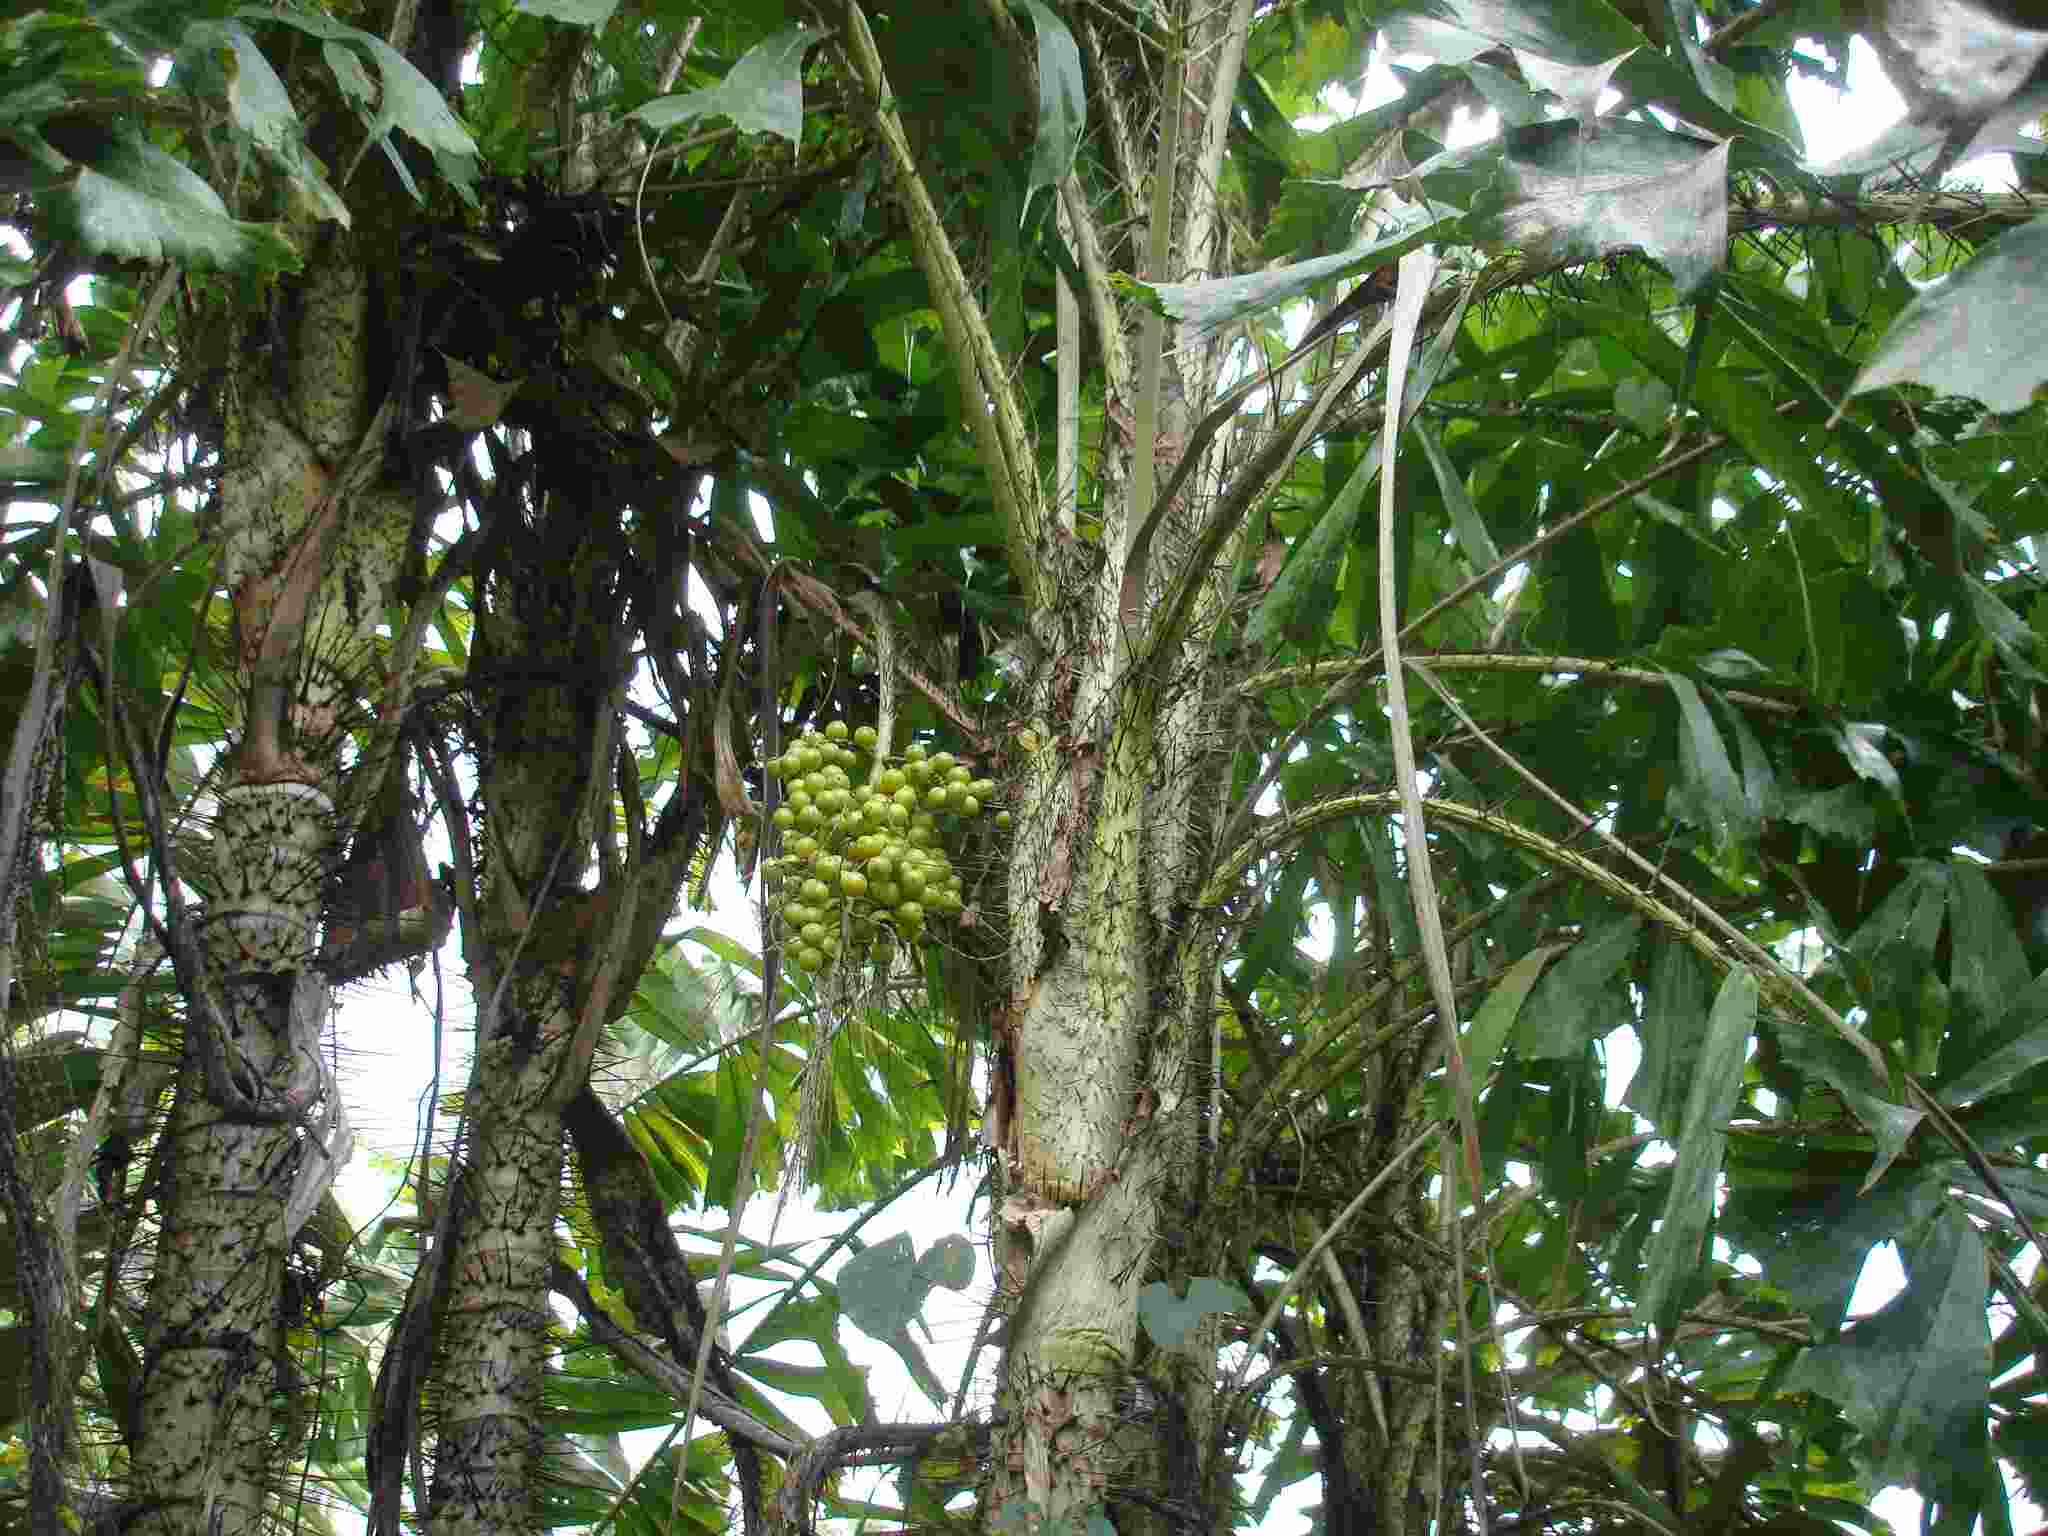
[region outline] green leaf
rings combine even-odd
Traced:
[[[2038,683],[2048,681],[2036,659],[2042,649],[2041,639],[1986,582],[1969,572],[1962,572],[1961,582],[1973,616],[1979,628],[1992,643],[1999,656],[2019,675]]]
[[[1137,1306],[1139,1321],[1153,1341],[1163,1348],[1176,1349],[1207,1316],[1237,1312],[1247,1309],[1250,1301],[1241,1290],[1211,1276],[1196,1276],[1189,1281],[1186,1299],[1176,1296],[1172,1288],[1162,1282],[1151,1282],[1139,1293]]]
[[[1646,438],[1654,438],[1667,428],[1674,399],[1671,387],[1655,375],[1641,374],[1625,378],[1616,385],[1614,397],[1616,411]]]
[[[1981,250],[1962,270],[1919,294],[1887,332],[1857,378],[1851,393],[1860,393],[1898,383],[1917,382],[1938,394],[1973,397],[1995,411],[2016,412],[2038,397],[2048,374],[2048,311],[2039,300],[2048,287],[2048,216],[2008,231]]]
[[[1715,1001],[1693,1074],[1673,1171],[1660,1226],[1650,1243],[1644,1281],[1634,1309],[1637,1320],[1669,1333],[1689,1287],[1707,1258],[1704,1247],[1713,1212],[1727,1134],[1724,1128],[1740,1090],[1749,1042],[1755,1026],[1758,997],[1756,981],[1745,967],[1731,969]]]
[[[1461,1036],[1461,1045],[1475,1093],[1483,1086],[1488,1072],[1504,1048],[1521,1009],[1547,963],[1564,947],[1552,945],[1532,949],[1509,966],[1492,988]],[[1433,1110],[1439,1118],[1447,1118],[1454,1112],[1448,1075],[1432,1086]]]
[[[1844,721],[1831,726],[1831,733],[1844,758],[1859,778],[1877,783],[1897,796],[1901,789],[1898,773],[1881,747],[1888,730],[1882,723]]]
[[[532,15],[566,24],[596,29],[603,27],[617,8],[617,0],[517,0],[514,10],[518,13]]]
[[[1442,0],[1431,9],[1456,34],[1490,41],[1567,64],[1590,65],[1623,54],[1628,55],[1615,73],[1615,83],[1625,96],[1661,103],[1683,119],[1722,133],[1734,133],[1745,127],[1702,89],[1692,73],[1651,44],[1642,31],[1605,0]]]
[[[1862,1433],[1874,1483],[1906,1481],[1941,1502],[1973,1503],[1980,1495],[1987,1440],[1987,1404],[1991,1343],[1986,1307],[1989,1273],[1981,1238],[1965,1217],[1951,1206],[1941,1211],[1907,1257],[1907,1288],[1878,1313],[1857,1323],[1837,1340],[1812,1349],[1795,1364],[1785,1383],[1789,1390],[1811,1390],[1834,1399]]]
[[[762,965],[759,955],[719,931],[699,925],[686,930],[678,936],[678,941],[696,943],[736,968],[746,972],[758,980],[762,974]]]
[[[1086,126],[1086,90],[1078,46],[1062,19],[1041,0],[1022,0],[1032,19],[1037,41],[1037,68],[1040,101],[1028,188],[1055,187],[1070,171]]]
[[[1737,78],[1731,69],[1705,52],[1700,41],[1699,13],[1694,0],[1663,0],[1664,30],[1666,36],[1676,40],[1695,81],[1704,95],[1721,107],[1733,111],[1737,106]],[[1777,128],[1773,122],[1764,125]]]
[[[1410,429],[1422,447],[1431,465],[1461,548],[1474,570],[1483,571],[1499,564],[1499,552],[1476,508],[1463,478],[1447,455],[1439,438],[1428,422],[1418,419]]]
[[[1745,812],[1745,842],[1753,842],[1764,821],[1779,814],[1782,798],[1769,757],[1743,711],[1730,705],[1723,699],[1721,703],[1737,742],[1742,768],[1742,795]]]
[[[1645,923],[1641,917],[1629,913],[1585,934],[1550,970],[1523,1008],[1516,1042],[1523,1058],[1577,1057],[1589,1041],[1627,1020],[1626,1004],[1612,985],[1629,960]]]
[[[648,101],[628,115],[659,131],[702,116],[727,116],[742,133],[770,132],[793,143],[801,139],[803,102],[802,75],[804,55],[824,34],[799,23],[750,48],[717,85]]]
[[[1980,868],[1960,860],[1951,864],[1948,871],[1948,929],[1952,951],[1949,983],[1953,992],[1971,1004],[1977,1023],[1988,1024],[2001,1020],[2014,1001],[2023,995],[2033,980],[2007,903]]]
[[[1641,1054],[1638,1070],[1627,1091],[1626,1102],[1673,1141],[1678,1138],[1708,1024],[1709,972],[1705,963],[1687,944],[1675,939],[1659,939],[1651,967],[1640,1034]]]
[[[1785,1060],[1807,1076],[1817,1077],[1836,1090],[1872,1136],[1876,1152],[1863,1187],[1870,1188],[1898,1157],[1926,1112],[1891,1099],[1889,1086],[1876,1078],[1870,1064],[1858,1050],[1815,1023],[1783,1032],[1779,1044]]]
[[[1006,529],[1001,514],[990,512],[934,519],[890,530],[884,536],[884,543],[890,552],[900,558],[943,551],[949,553],[979,545],[1001,545]]]
[[[1469,81],[1480,93],[1489,107],[1498,113],[1504,126],[1511,129],[1526,127],[1544,120],[1546,115],[1541,99],[1523,83],[1502,70],[1480,62],[1476,58],[1464,64],[1463,71]],[[1397,25],[1397,18],[1388,17],[1389,36]]]
[[[1784,819],[1807,827],[1824,837],[1852,845],[1867,845],[1876,835],[1876,815],[1866,792],[1853,783],[1830,790],[1814,792],[1786,799],[1782,811]]]
[[[1947,1178],[1937,1169],[1909,1168],[1897,1170],[1864,1192],[1821,1174],[1825,1182],[1786,1187],[1738,1178],[1731,1168],[1729,1190],[1717,1230],[1735,1246],[1762,1261],[1765,1280],[1809,1314],[1818,1340],[1827,1341],[1841,1326],[1869,1252],[1880,1241],[1910,1241],[1947,1199]]]
[[[1709,830],[1718,849],[1754,840],[1758,827],[1719,733],[1698,690],[1689,678],[1666,672],[1680,707],[1681,725],[1679,736],[1680,783],[1669,792],[1674,813]]]
[[[1367,493],[1378,477],[1379,451],[1377,438],[1306,538],[1297,541],[1271,590],[1264,596],[1247,625],[1246,643],[1255,649],[1273,648],[1283,636],[1304,631],[1319,632],[1325,620],[1338,566],[1366,503]]]
[[[1386,17],[1385,34],[1387,45],[1395,56],[1418,54],[1449,64],[1463,64],[1490,50],[1495,39],[1476,31],[1436,17],[1398,9]]]
[[[1576,120],[1582,130],[1596,118],[1599,99],[1607,89],[1614,73],[1637,49],[1632,47],[1602,61],[1580,65],[1558,62],[1528,49],[1514,49],[1515,59],[1524,79],[1535,89],[1556,95],[1563,104],[1565,117]]]
[[[245,27],[234,21],[201,21],[186,30],[177,59],[177,78],[190,89],[215,93],[225,99],[233,125],[284,171],[321,216],[348,226],[352,214],[305,145],[303,127],[283,83]]]
[[[1538,261],[1591,260],[1635,249],[1666,266],[1681,297],[1689,294],[1721,265],[1727,246],[1728,142],[1704,147],[1698,140],[1625,120],[1602,127],[1599,137],[1587,141],[1570,122],[1550,122],[1512,134],[1501,162],[1501,208],[1473,222],[1472,237],[1524,248]],[[1427,180],[1432,167],[1424,165],[1415,174]]]
[[[1939,1088],[1939,1099],[1945,1104],[1957,1108],[1989,1098],[2020,1076],[2048,1059],[2048,971],[2015,996],[2000,1022],[2007,1041],[1987,1053],[1967,1059],[1961,1071]]]
[[[345,75],[339,59],[354,65],[352,76],[362,73],[350,49],[365,52],[377,66],[376,115],[365,113],[371,142],[384,141],[395,127],[433,154],[443,175],[468,199],[476,176],[477,146],[449,108],[439,89],[384,39],[316,12],[247,6],[236,13],[243,21],[283,23],[333,44],[323,52],[345,90],[365,104],[371,93]]]
[[[1621,648],[1621,625],[1610,582],[1610,564],[1594,529],[1581,523],[1556,540],[1544,554],[1539,567],[1543,610],[1529,632],[1534,642],[1571,655],[1612,656]]]
[[[2038,57],[2038,30],[2004,28],[2002,37],[1972,41],[1967,50],[1959,45],[1970,24],[1992,22],[1991,9],[1974,5],[1945,5],[1935,12],[1922,0],[1889,0],[1887,11],[1917,32],[1923,48],[1933,42],[1951,71],[1967,71],[1968,84],[1935,86],[1925,79],[1914,82],[1919,105],[1873,139],[1813,169],[1831,182],[1877,173],[1906,185],[1926,184],[1937,163],[2029,142],[2012,131],[2040,116],[2048,106],[2048,90],[2032,78],[2032,57]],[[2028,83],[1997,104],[2016,79]],[[1917,74],[1924,64],[1913,59],[1905,65]],[[2015,46],[2016,37],[2034,46]]]
[[[1839,497],[1830,487],[1813,453],[1801,444],[1772,407],[1769,395],[1757,388],[1754,380],[1732,370],[1706,369],[1695,382],[1695,398],[1701,409],[1732,437],[1760,468],[1790,487],[1808,518],[1832,517],[1838,511]]]
[[[122,138],[92,167],[80,167],[50,197],[56,223],[86,250],[153,264],[168,261],[191,267],[262,274],[297,270],[300,255],[277,226],[236,221],[209,185],[155,145],[133,138]]]
[[[1394,221],[1393,230],[1369,245],[1277,268],[1192,284],[1133,285],[1152,293],[1168,318],[1195,331],[1211,331],[1296,299],[1322,285],[1353,274],[1377,269],[1443,233],[1457,221],[1426,210],[1410,209]]]

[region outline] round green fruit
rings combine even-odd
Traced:
[[[851,898],[858,898],[866,895],[869,887],[867,877],[857,871],[848,870],[840,876],[841,893]]]
[[[836,742],[845,740],[849,734],[849,728],[844,721],[834,720],[826,725],[824,733],[828,739]]]
[[[856,745],[863,750],[871,750],[877,745],[878,737],[875,727],[864,725],[854,730],[853,739]]]
[[[795,957],[798,965],[804,970],[814,972],[822,969],[827,957],[821,949],[807,946],[798,949]]]

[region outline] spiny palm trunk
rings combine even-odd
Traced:
[[[188,991],[185,1055],[169,1129],[137,1441],[132,1449],[135,1486],[149,1529],[223,1536],[254,1528],[289,1449],[276,1442],[276,1364],[284,1328],[279,1291],[293,1226],[318,1198],[318,1149],[309,1145],[326,1092],[318,1050],[330,989],[314,965],[321,897],[336,842],[337,753],[369,638],[400,560],[411,514],[403,489],[381,481],[381,443],[364,444],[372,413],[364,359],[371,316],[365,275],[338,240],[321,254],[301,288],[280,358],[244,348],[230,386],[223,495],[227,577],[235,596],[245,719],[213,817],[213,870],[180,872],[209,893],[204,910],[187,910],[181,979]]]
[[[1112,423],[1100,464],[1102,534],[1094,551],[1077,538],[1071,507],[1026,530],[1037,584],[1036,671],[1022,724],[1009,900],[1009,1001],[995,1029],[999,1067],[991,1126],[1004,1178],[995,1244],[1005,1286],[1018,1297],[1006,1341],[1004,1421],[990,1492],[993,1511],[1023,1503],[1051,1521],[1107,1506],[1124,1532],[1229,1521],[1232,1495],[1223,1419],[1237,1406],[1216,1389],[1220,1327],[1198,1326],[1179,1341],[1150,1339],[1137,1325],[1139,1293],[1147,1282],[1238,1273],[1261,1227],[1242,1218],[1241,1170],[1213,1166],[1206,1127],[1218,928],[1194,899],[1219,853],[1236,707],[1217,641],[1233,622],[1231,580],[1247,518],[1211,515],[1233,484],[1220,437],[1167,495],[1216,388],[1221,348],[1176,351],[1142,321],[1108,334],[1116,306],[1086,227],[1075,242],[1092,268],[1080,311],[1095,316]],[[1148,281],[1201,282],[1224,266],[1219,173],[1253,4],[1164,8],[1158,23],[1173,43],[1153,77],[1123,72],[1084,21],[1080,32],[1102,102],[1103,177],[1121,193],[1125,215],[1156,225],[1138,238]],[[1435,1504],[1435,1468],[1423,1438],[1435,1405],[1428,1385],[1382,1395],[1372,1419],[1347,1421],[1346,1450],[1374,1532],[1421,1530]],[[1428,1365],[1445,1304],[1443,1277],[1400,1266],[1375,1296],[1378,1336],[1358,1348]],[[1390,1124],[1413,1122],[1418,1063],[1404,1062]],[[1415,1220],[1419,1172],[1395,1182],[1381,1206]],[[1338,1392],[1346,1412],[1364,1405],[1368,1388],[1347,1377]],[[1088,196],[1072,188],[1063,207],[1085,226]]]
[[[438,1536],[500,1536],[539,1529],[541,1389],[552,1336],[547,1291],[562,1170],[562,1111],[549,1094],[561,1043],[574,1026],[560,977],[544,973],[514,978],[497,1018],[497,1035],[479,1046],[473,1146],[462,1177],[463,1215],[436,1344],[432,1398],[436,1406],[437,1440],[427,1526]]]
[[[148,1351],[135,1470],[153,1528],[168,1531],[245,1531],[259,1525],[265,1489],[274,1484],[273,1402],[287,1203],[299,1163],[295,1129],[287,1121],[256,1123],[217,1103],[189,1050],[170,1125],[160,1241],[151,1293]],[[316,1092],[319,1034],[326,1010],[325,987],[274,951],[270,969],[242,943],[244,925],[257,926],[281,945],[296,920],[301,950],[310,938],[311,916],[269,909],[217,911],[208,923],[206,955],[224,1005],[222,1052],[237,1059],[236,1081],[251,1103],[276,1109],[292,1101],[310,1102]],[[297,831],[325,830],[327,803],[302,785],[248,786],[225,797],[217,837],[228,838],[235,823],[265,825],[296,813]]]
[[[1008,1332],[1003,1393],[1008,1414],[991,1492],[996,1510],[1021,1499],[1052,1520],[1108,1505],[1121,1531],[1164,1529],[1223,1512],[1228,1497],[1213,1466],[1217,1330],[1201,1327],[1176,1343],[1148,1339],[1138,1327],[1138,1292],[1161,1274],[1214,1273],[1221,1244],[1189,1231],[1199,1143],[1194,1068],[1214,989],[1209,944],[1182,916],[1208,862],[1225,764],[1218,756],[1220,685],[1211,636],[1226,616],[1223,579],[1201,571],[1179,626],[1152,636],[1217,472],[1208,458],[1152,528],[1144,525],[1181,461],[1191,419],[1210,389],[1216,361],[1160,355],[1160,336],[1143,322],[1101,335],[1116,308],[1098,271],[1080,309],[1096,317],[1113,421],[1099,471],[1104,525],[1098,562],[1075,541],[1070,507],[1039,539],[1038,672],[1029,698],[1010,881],[1010,1003],[997,1031],[1000,1078],[992,1129],[1002,1160],[1005,1197],[997,1212],[997,1251],[1006,1284],[1020,1297]],[[1226,116],[1190,105],[1169,123],[1125,84],[1083,27],[1106,108],[1105,157],[1130,215],[1154,222],[1150,279],[1197,282],[1216,270],[1216,187]],[[1178,13],[1186,55],[1161,71],[1168,100],[1229,102],[1235,90],[1250,4]],[[1171,130],[1157,147],[1130,133],[1147,120]],[[1155,395],[1144,379],[1148,365],[1165,374]]]
[[[593,545],[573,543],[501,563],[479,622],[479,663],[507,665],[546,681],[500,692],[483,746],[486,845],[473,980],[479,1000],[478,1055],[468,1109],[470,1140],[460,1173],[455,1246],[436,1334],[431,1396],[437,1447],[427,1521],[435,1536],[507,1536],[540,1526],[541,1391],[551,1336],[547,1291],[562,1173],[564,1104],[582,1080],[571,1046],[588,999],[567,927],[591,857],[597,813],[610,807],[611,697],[603,682],[617,671],[615,575]],[[570,538],[592,509],[558,500],[533,543]]]

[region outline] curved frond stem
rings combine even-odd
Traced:
[[[867,95],[870,112],[904,204],[916,260],[924,273],[955,361],[963,409],[1006,528],[1012,569],[1027,597],[1036,595],[1040,577],[1039,550],[1047,530],[1034,453],[1021,410],[987,320],[975,298],[938,209],[917,164],[892,97],[878,49],[858,0],[840,0],[829,8],[841,18],[836,43]]]
[[[1530,559],[1568,533],[1665,478],[1729,444],[1728,434],[1715,432],[1693,444],[1665,455],[1649,470],[1573,512],[1455,588],[1403,626],[1398,633],[1405,640],[1476,593],[1494,587],[1512,568]],[[1238,816],[1218,840],[1222,846],[1242,837],[1251,812],[1296,747],[1340,704],[1350,682],[1338,673],[1323,699],[1304,717],[1268,761],[1268,767],[1246,793]],[[1382,653],[1376,648],[1351,663],[1357,676],[1371,675],[1381,665]],[[1777,408],[1781,415],[1799,402],[1787,401]]]
[[[1600,658],[1549,654],[1434,651],[1404,653],[1404,660],[1428,666],[1434,672],[1510,672],[1544,676],[1567,675],[1590,683],[1669,688],[1669,677],[1663,672]],[[1385,668],[1365,672],[1354,659],[1330,659],[1266,669],[1244,678],[1235,690],[1247,699],[1286,688],[1337,682],[1359,688],[1385,675]],[[1776,697],[1745,690],[1725,690],[1719,695],[1730,703],[1755,713],[1795,717],[1809,707],[1801,700]]]

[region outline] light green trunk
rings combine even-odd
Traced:
[[[562,1172],[564,1103],[574,1090],[569,1050],[581,1012],[578,953],[604,937],[597,924],[579,934],[573,910],[593,854],[599,807],[608,811],[612,702],[602,680],[617,662],[610,623],[618,610],[613,574],[599,554],[576,539],[599,520],[594,508],[557,498],[533,539],[528,563],[501,565],[479,620],[478,662],[557,680],[501,692],[482,748],[486,843],[479,933],[465,933],[479,1005],[479,1054],[468,1106],[471,1128],[461,1171],[454,1254],[438,1323],[429,1399],[436,1439],[427,1528],[436,1536],[514,1536],[540,1528],[541,1392],[552,1333],[547,1290]]]
[[[213,870],[179,872],[210,897],[191,913],[209,1006],[188,996],[185,1057],[170,1125],[133,1476],[149,1530],[223,1536],[253,1529],[296,1448],[280,1444],[276,1408],[281,1278],[293,1231],[330,1175],[314,1142],[331,1085],[322,1076],[319,1046],[330,998],[327,982],[314,968],[323,884],[334,854],[341,730],[368,672],[366,647],[383,613],[412,519],[404,487],[380,481],[376,459],[345,494],[345,476],[371,421],[364,357],[371,318],[366,277],[339,243],[314,263],[298,294],[295,323],[278,363],[245,348],[231,387],[223,494],[224,576],[235,598],[241,642],[240,702],[250,711],[213,811]],[[294,611],[276,598],[290,583],[295,572],[305,599]],[[216,1069],[210,1074],[198,1050],[209,1017]],[[233,1088],[226,1104],[213,1093],[221,1074]],[[258,654],[266,630],[275,642],[267,659]]]
[[[514,981],[505,1004],[499,1036],[484,1046],[477,1076],[475,1145],[463,1183],[464,1214],[442,1316],[435,1362],[436,1448],[427,1526],[437,1536],[500,1536],[539,1528],[540,1390],[552,1339],[546,1292],[562,1170],[561,1110],[546,1099],[557,1051],[535,1058],[516,1039],[525,1026],[535,1028],[544,1039],[563,1040],[570,1021],[561,980],[546,973]]]
[[[150,1295],[147,1365],[134,1461],[136,1480],[152,1530],[231,1533],[255,1529],[281,1453],[272,1438],[281,1271],[287,1250],[286,1211],[298,1170],[300,1133],[289,1123],[252,1123],[214,1103],[189,1043],[169,1136],[161,1237]],[[233,1082],[248,1101],[274,1114],[287,1104],[313,1105],[319,1094],[318,1046],[328,1000],[322,981],[294,967],[308,950],[332,812],[324,796],[304,785],[239,786],[223,795],[216,835],[223,880],[242,888],[221,898],[205,923],[203,949],[222,1002],[220,1049]]]

